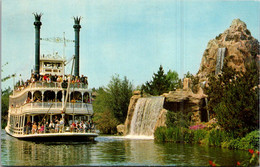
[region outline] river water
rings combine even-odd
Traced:
[[[208,165],[208,160],[213,160],[218,164],[231,166],[235,165],[237,161],[241,162],[246,159],[249,159],[249,155],[247,151],[232,150],[188,144],[163,143],[157,143],[152,140],[146,139],[135,139],[111,136],[101,136],[96,138],[94,142],[71,142],[61,143],[57,142],[53,143],[50,142],[46,143],[38,143],[19,140],[8,135],[2,129],[1,134],[1,165],[24,166],[43,166],[94,165],[139,165],[164,165],[203,166]]]

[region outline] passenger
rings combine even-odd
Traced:
[[[76,126],[77,132],[80,132],[80,126],[78,122],[77,122]]]
[[[87,124],[87,132],[89,132],[91,128],[90,123],[90,121],[88,121]]]
[[[40,126],[39,133],[43,133],[45,129],[44,126],[44,124],[41,125],[40,123],[38,127]]]
[[[55,132],[55,126],[52,120],[49,125],[50,132],[53,133]]]
[[[79,83],[80,81],[79,77],[77,76],[76,75],[75,82]]]
[[[60,75],[57,79],[57,82],[61,82],[61,78]]]
[[[55,116],[54,121],[55,124],[59,123],[57,122],[59,121],[57,116]]]
[[[80,126],[80,132],[83,132],[84,128],[84,126],[83,128],[84,123],[85,122],[81,121]]]
[[[91,129],[94,133],[95,131],[95,125],[93,121],[92,120],[92,125]]]
[[[60,124],[59,120],[55,126],[55,133],[59,133]]]
[[[74,121],[71,125],[70,132],[75,132],[76,125]]]
[[[48,78],[47,76],[47,83],[51,83],[51,73]]]
[[[38,133],[42,132],[40,131],[41,127],[41,125],[42,124],[38,123]]]
[[[83,133],[86,133],[87,129],[86,127],[87,127],[86,123],[83,123]]]
[[[25,104],[30,102],[30,99],[29,96],[25,102]]]
[[[45,74],[43,77],[43,81],[45,81],[46,83],[47,79],[47,75]]]
[[[64,133],[64,120],[62,119],[60,119],[60,131],[58,132]]]
[[[34,122],[32,128],[32,134],[37,134],[37,127],[36,122]]]
[[[35,78],[33,73],[32,72],[30,80],[32,84],[33,83],[35,82]]]
[[[39,81],[40,77],[38,73],[35,77],[35,81]]]
[[[47,121],[44,125],[44,133],[49,133],[49,125]]]
[[[83,74],[80,78],[80,82],[83,83],[84,83],[85,78],[84,78]]]
[[[32,124],[29,120],[26,125],[26,134],[30,134],[32,129]]]
[[[41,74],[39,80],[41,83],[43,80],[43,76]]]

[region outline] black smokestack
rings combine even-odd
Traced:
[[[73,27],[75,32],[75,65],[74,74],[75,76],[79,76],[79,37],[80,27],[81,29],[80,21],[81,17],[74,17],[74,23],[75,23]]]
[[[34,24],[35,26],[35,74],[39,74],[39,70],[40,58],[40,29],[42,24],[40,20],[42,15],[42,13],[39,14],[35,13],[34,12],[35,20]]]

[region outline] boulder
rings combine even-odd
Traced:
[[[124,124],[121,124],[117,126],[117,134],[119,135],[123,135],[124,133]]]
[[[132,93],[135,95],[141,95],[141,91],[137,90]]]
[[[167,110],[166,109],[162,109],[159,116],[155,126],[154,131],[159,127],[164,126],[166,126],[166,118]]]
[[[184,78],[183,81],[183,89],[186,90],[190,88],[191,86],[191,79],[189,78]]]

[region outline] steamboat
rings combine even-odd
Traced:
[[[34,24],[35,28],[35,65],[30,78],[23,84],[15,88],[9,98],[8,122],[5,129],[8,134],[19,139],[33,141],[83,141],[92,140],[98,136],[92,119],[93,115],[92,98],[92,91],[88,87],[87,77],[83,75],[79,76],[79,34],[81,26],[80,21],[81,17],[74,17],[74,22],[75,40],[73,41],[75,44],[75,54],[72,58],[72,66],[71,73],[65,76],[65,67],[68,62],[63,56],[59,56],[58,53],[52,54],[40,54],[40,29],[42,24],[41,19],[42,14],[38,14],[34,14],[35,20]]]

